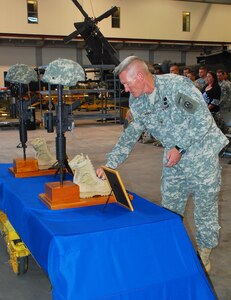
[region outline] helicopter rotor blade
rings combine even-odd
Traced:
[[[113,7],[98,17],[94,20],[96,23],[104,19],[105,18],[109,17],[111,15],[117,11],[119,9],[115,6]]]
[[[73,32],[67,36],[63,38],[64,43],[66,44],[70,42],[70,41],[76,37],[77,37],[78,33],[77,29],[76,31]]]
[[[72,1],[80,11],[84,17],[86,19],[90,19],[90,18],[84,10],[83,8],[77,0],[72,0]]]
[[[82,32],[87,29],[86,24],[83,22],[78,22],[78,23],[75,23],[75,26],[77,30],[76,30],[69,35],[63,39],[66,44],[71,41],[71,40],[75,38],[79,35],[81,35]],[[76,27],[76,24],[77,24],[78,24],[77,26],[79,27]]]
[[[78,22],[74,23],[74,25],[78,32],[78,34],[80,34],[85,30],[89,28],[90,24],[89,22]],[[93,25],[95,26],[94,22]]]

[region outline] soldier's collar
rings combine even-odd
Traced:
[[[153,91],[151,94],[146,94],[148,99],[149,99],[150,103],[153,104],[154,104],[155,101],[156,89],[155,87]]]

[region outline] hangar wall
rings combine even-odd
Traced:
[[[42,51],[42,63],[37,65],[36,62],[36,49],[32,47],[20,47],[0,47],[0,57],[1,61],[0,66],[0,86],[4,86],[4,72],[8,71],[9,67],[17,63],[26,64],[31,67],[41,66],[46,65],[50,62],[56,59],[60,58],[64,58],[71,59],[77,61],[83,65],[90,65],[89,61],[85,54],[85,50],[81,50],[82,54],[82,58],[81,63],[77,56],[76,49],[54,48],[44,48]],[[153,60],[149,59],[150,55],[150,51],[140,50],[119,50],[119,58],[121,62],[125,57],[131,55],[135,55],[153,63],[161,63],[166,60],[169,60],[173,62],[181,62],[181,53],[178,51],[153,51]],[[201,53],[193,52],[187,52],[186,57],[186,65],[192,65],[196,64],[196,58]]]
[[[195,3],[188,1],[162,0],[145,0],[145,2],[138,0],[83,0],[79,2],[90,17],[97,17],[109,9],[113,6],[118,6],[121,10],[121,28],[111,28],[111,17],[105,19],[98,23],[101,31],[105,37],[114,38],[159,39],[164,40],[226,42],[231,44],[231,31],[225,29],[229,23],[229,18],[231,14],[231,5],[210,4],[202,3]],[[27,24],[27,11],[26,0],[1,0],[1,6],[2,12],[0,22],[1,34],[20,34],[66,36],[75,30],[73,23],[84,19],[82,15],[71,0],[38,0],[39,24]],[[22,39],[22,47],[18,46],[6,46],[2,44],[0,38],[0,86],[4,86],[4,80],[3,76],[4,72],[8,70],[10,66],[16,63],[23,63],[33,67],[47,64],[51,61],[60,57],[76,60],[82,64],[90,64],[84,49],[70,48],[59,48],[56,44],[53,48],[33,46],[35,47],[25,47]],[[160,63],[167,59],[173,62],[183,62],[189,65],[196,64],[196,57],[200,54],[199,52],[187,50],[182,53],[175,49],[166,51],[159,49],[155,50],[146,49],[122,49],[117,52],[120,60],[129,55],[136,55],[141,57],[154,63]],[[191,32],[182,32],[182,11],[190,11],[191,15]]]
[[[111,22],[110,18],[105,19],[100,22],[100,28],[106,37],[129,38],[180,40],[213,41],[231,42],[231,31],[225,29],[230,21],[231,5],[212,4],[204,3],[198,3],[187,1],[165,0],[147,0],[143,1],[137,0],[81,0],[80,3],[87,12],[90,17],[97,17],[113,6],[118,6],[121,10],[121,29],[111,28]],[[45,35],[67,35],[74,30],[73,22],[82,21],[83,17],[79,11],[71,0],[39,0],[38,4],[39,24],[27,24],[27,8],[25,0],[1,0],[1,9],[3,13],[1,14],[0,23],[1,32],[8,33],[40,34]],[[189,11],[191,14],[191,32],[182,32],[182,11]]]

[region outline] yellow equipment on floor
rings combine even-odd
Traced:
[[[4,214],[1,210],[0,213],[0,231],[2,236],[3,236],[7,246],[7,250],[11,259],[9,261],[12,266],[14,272],[18,275],[20,275],[26,273],[28,269],[28,257],[30,253],[28,249],[22,241],[17,233],[7,218],[6,214]]]

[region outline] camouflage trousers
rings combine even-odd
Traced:
[[[229,128],[226,124],[223,117],[223,113],[221,112],[215,112],[217,113],[212,113],[214,119],[218,127],[224,134],[227,134],[229,130]]]
[[[183,216],[189,195],[191,194],[194,202],[194,219],[196,231],[195,236],[196,242],[198,247],[207,248],[213,248],[218,245],[219,233],[220,227],[218,221],[218,194],[220,190],[221,180],[221,169],[218,156],[216,155],[207,153],[208,155],[204,155],[201,157],[194,157],[186,156],[175,166],[171,168],[163,167],[162,182],[161,188],[162,196],[162,203],[163,207],[167,208]]]

